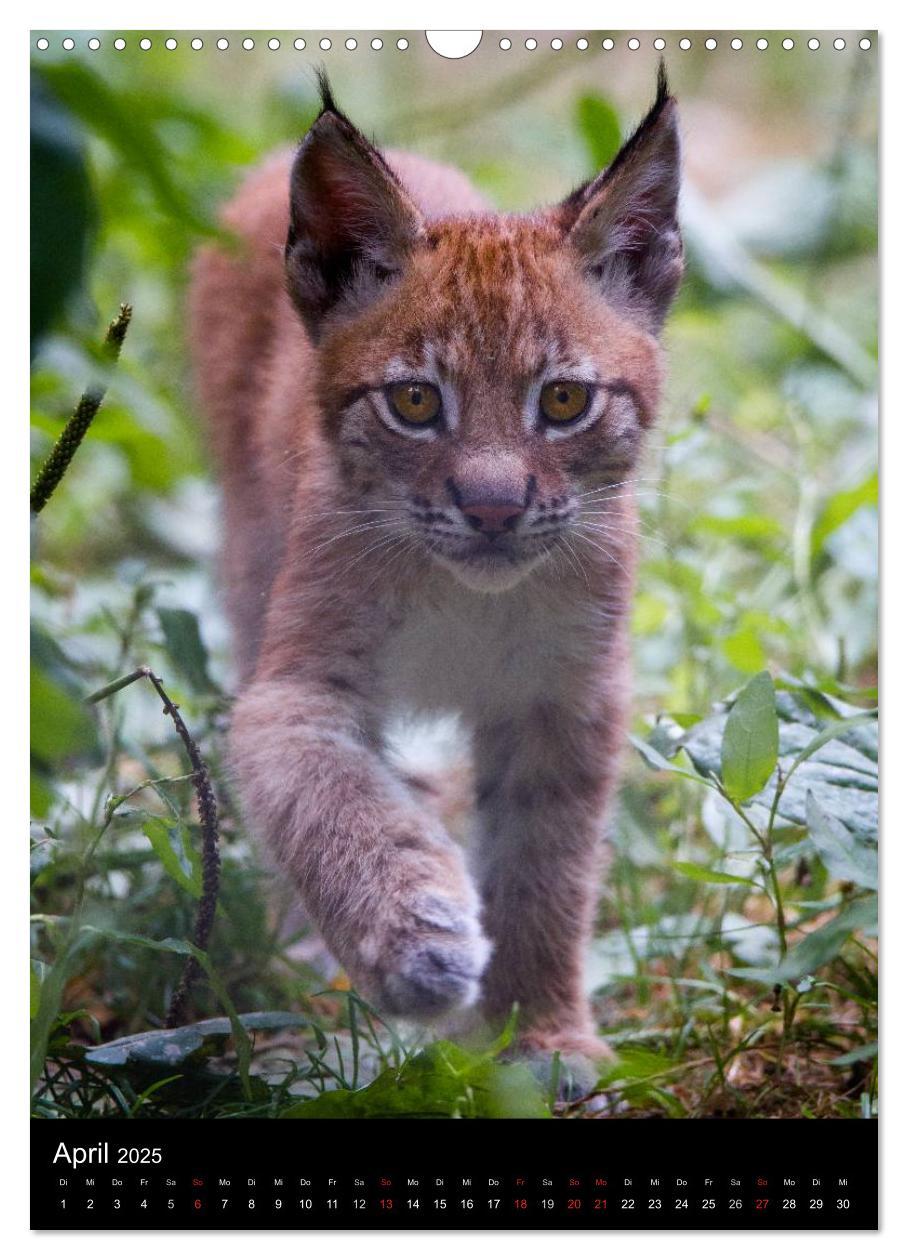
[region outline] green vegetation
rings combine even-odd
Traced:
[[[282,940],[271,909],[278,891],[239,821],[223,761],[231,682],[227,631],[217,597],[215,492],[190,397],[181,310],[191,250],[216,231],[216,208],[249,161],[300,136],[314,113],[313,58],[290,47],[193,51],[135,47],[142,32],[130,32],[128,49],[36,54],[34,127],[33,482],[85,388],[102,379],[109,392],[34,527],[32,694],[32,1006],[34,1111],[38,1116],[447,1115],[855,1116],[876,1114],[876,117],[874,53],[675,52],[668,65],[687,135],[687,280],[666,332],[669,370],[664,416],[639,483],[642,559],[634,617],[637,680],[634,728],[588,976],[603,1031],[618,1052],[592,1099],[558,1103],[558,1063],[544,1086],[506,1058],[509,1035],[481,1054],[389,1024],[348,988],[311,939]],[[378,138],[462,165],[497,205],[522,208],[560,196],[607,158],[652,93],[654,60],[601,51],[595,38],[587,52],[500,53],[487,43],[463,63],[442,63],[415,40],[406,54],[334,51],[324,57],[340,102]],[[84,698],[145,664],[164,680],[208,766],[219,802],[221,890],[210,938],[202,949],[194,935],[205,875],[192,764],[154,689],[140,681],[89,707]],[[98,343],[122,302],[134,309],[113,377]],[[188,956],[198,965],[184,1025],[163,1027]]]

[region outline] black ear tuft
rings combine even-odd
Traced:
[[[327,71],[324,66],[320,66],[316,72],[317,83],[321,100],[321,113],[330,112],[339,114],[340,112],[336,104]]]
[[[325,70],[317,72],[323,108],[299,146],[290,175],[290,220],[285,252],[285,265],[289,292],[311,336],[317,340],[326,318],[336,311],[356,311],[377,298],[383,285],[397,276],[422,230],[422,221],[416,207],[383,157],[336,105]]]
[[[680,177],[680,140],[677,121],[677,105],[669,90],[664,61],[660,59],[655,100],[651,108],[608,167],[589,183],[575,191],[557,209],[557,214],[588,275],[596,281],[606,298],[624,308],[653,332],[661,326],[681,278],[683,254],[677,212]]]

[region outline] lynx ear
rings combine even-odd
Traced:
[[[677,207],[680,179],[680,148],[676,101],[669,95],[664,65],[660,65],[655,104],[608,168],[587,185],[574,192],[557,210],[567,229],[567,239],[579,257],[583,267],[609,301],[624,308],[652,332],[659,331],[680,281],[683,268],[683,249],[677,217]]]
[[[286,275],[290,294],[311,336],[316,340],[325,318],[335,308],[357,309],[375,299],[383,284],[398,274],[423,229],[419,212],[379,152],[366,139],[336,107],[326,79],[320,79],[324,107],[299,147],[292,167],[290,189],[290,222],[285,254]]]

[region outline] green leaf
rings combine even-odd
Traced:
[[[164,636],[166,652],[172,663],[196,694],[205,694],[218,690],[208,674],[208,655],[202,640],[197,616],[189,610],[162,607],[157,609],[157,616]]]
[[[844,1066],[874,1058],[879,1054],[878,1042],[874,1041],[865,1045],[857,1047],[829,1061],[832,1065]]]
[[[200,949],[190,942],[173,938],[156,939],[132,933],[124,933],[112,929],[86,924],[81,929],[82,939],[95,935],[155,951],[193,957],[205,973],[215,996],[226,1013],[231,1029],[236,1049],[239,1073],[247,1099],[252,1096],[249,1071],[252,1054],[251,1042],[225,986],[206,951]]]
[[[769,968],[751,967],[729,969],[727,974],[770,986],[796,981],[809,974],[814,973],[838,956],[852,933],[859,930],[871,935],[876,931],[877,901],[875,896],[861,899],[851,903],[834,919],[809,933],[790,950],[777,966]]]
[[[89,1049],[85,1055],[86,1061],[107,1067],[133,1065],[161,1066],[170,1068],[181,1067],[223,1053],[225,1043],[233,1031],[230,1020],[221,1016],[172,1029],[158,1029],[126,1036]],[[238,1021],[247,1032],[279,1031],[307,1026],[312,1022],[298,1013],[280,1012],[256,1012],[238,1016]]]
[[[65,307],[68,300],[80,287],[95,219],[95,209],[84,158],[84,145],[72,117],[34,76],[31,91],[30,184],[31,229],[30,234],[30,264],[31,338],[33,343],[50,330]]]
[[[144,115],[141,96],[119,87],[115,88],[100,75],[78,62],[68,60],[42,66],[41,74],[54,93],[89,130],[108,144],[123,164],[151,190],[160,210],[177,224],[201,234],[211,234],[215,231],[203,214],[199,212],[171,174],[173,163],[157,132]]]
[[[191,843],[187,826],[179,823],[169,826],[161,817],[148,817],[143,824],[143,832],[149,840],[165,871],[180,887],[197,899],[202,896],[202,873],[199,858]]]
[[[878,886],[878,863],[875,849],[859,840],[841,823],[823,810],[812,792],[808,792],[806,809],[809,837],[831,877],[867,889],[876,890]]]
[[[659,770],[664,770],[698,782],[706,786],[713,786],[711,782],[690,770],[684,767],[673,764],[664,757],[650,744],[631,733],[628,737],[633,745],[652,769]]]
[[[539,1085],[529,1068],[519,1063],[501,1063],[487,1055],[473,1054],[450,1042],[440,1041],[427,1047],[405,1062],[399,1070],[388,1069],[363,1089],[355,1090],[332,1090],[293,1105],[282,1113],[282,1118],[295,1119],[351,1118],[373,1119],[391,1116],[469,1118],[547,1118],[550,1114]]]
[[[621,147],[622,131],[619,117],[615,108],[608,100],[599,94],[588,94],[579,98],[576,107],[576,118],[594,167],[599,169],[609,165]]]
[[[814,525],[811,537],[811,553],[814,558],[823,547],[827,539],[861,507],[877,505],[878,499],[878,473],[874,472],[863,482],[855,487],[836,493],[827,500]]]
[[[837,698],[800,685],[776,692],[776,711],[779,718],[779,765],[788,779],[778,808],[778,824],[806,826],[806,795],[812,790],[823,808],[865,843],[876,844],[878,825],[878,726],[875,713],[853,708]],[[718,775],[721,764],[721,749],[726,717],[721,711],[706,718],[683,736],[682,745],[696,769],[704,776]],[[767,786],[750,804],[769,809],[774,796],[774,785]]]
[[[766,658],[759,634],[753,627],[743,626],[721,640],[721,650],[731,664],[743,673],[752,673],[763,668]]]
[[[30,1019],[36,1019],[40,1005],[41,990],[43,975],[44,965],[37,960],[31,959],[30,964]]]
[[[757,881],[723,872],[718,872],[694,863],[681,861],[673,863],[674,868],[686,877],[702,883],[715,884],[731,884],[760,887]]]
[[[763,671],[750,680],[738,696],[726,720],[721,747],[721,771],[723,784],[730,797],[739,802],[750,799],[765,786],[776,766],[779,746],[779,730],[773,682],[768,672]]]
[[[40,766],[51,767],[78,753],[94,759],[98,752],[98,737],[93,719],[82,703],[67,692],[35,663],[30,669],[30,710],[32,755]]]
[[[807,760],[817,751],[831,740],[840,738],[844,735],[869,722],[876,722],[876,713],[872,712],[834,722],[825,727],[800,751],[791,764],[786,767],[785,776],[788,780],[797,767]]]

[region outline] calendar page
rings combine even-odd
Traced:
[[[71,30],[31,32],[32,711],[30,1000],[33,1229],[867,1230],[877,1225],[877,34],[873,31]]]

